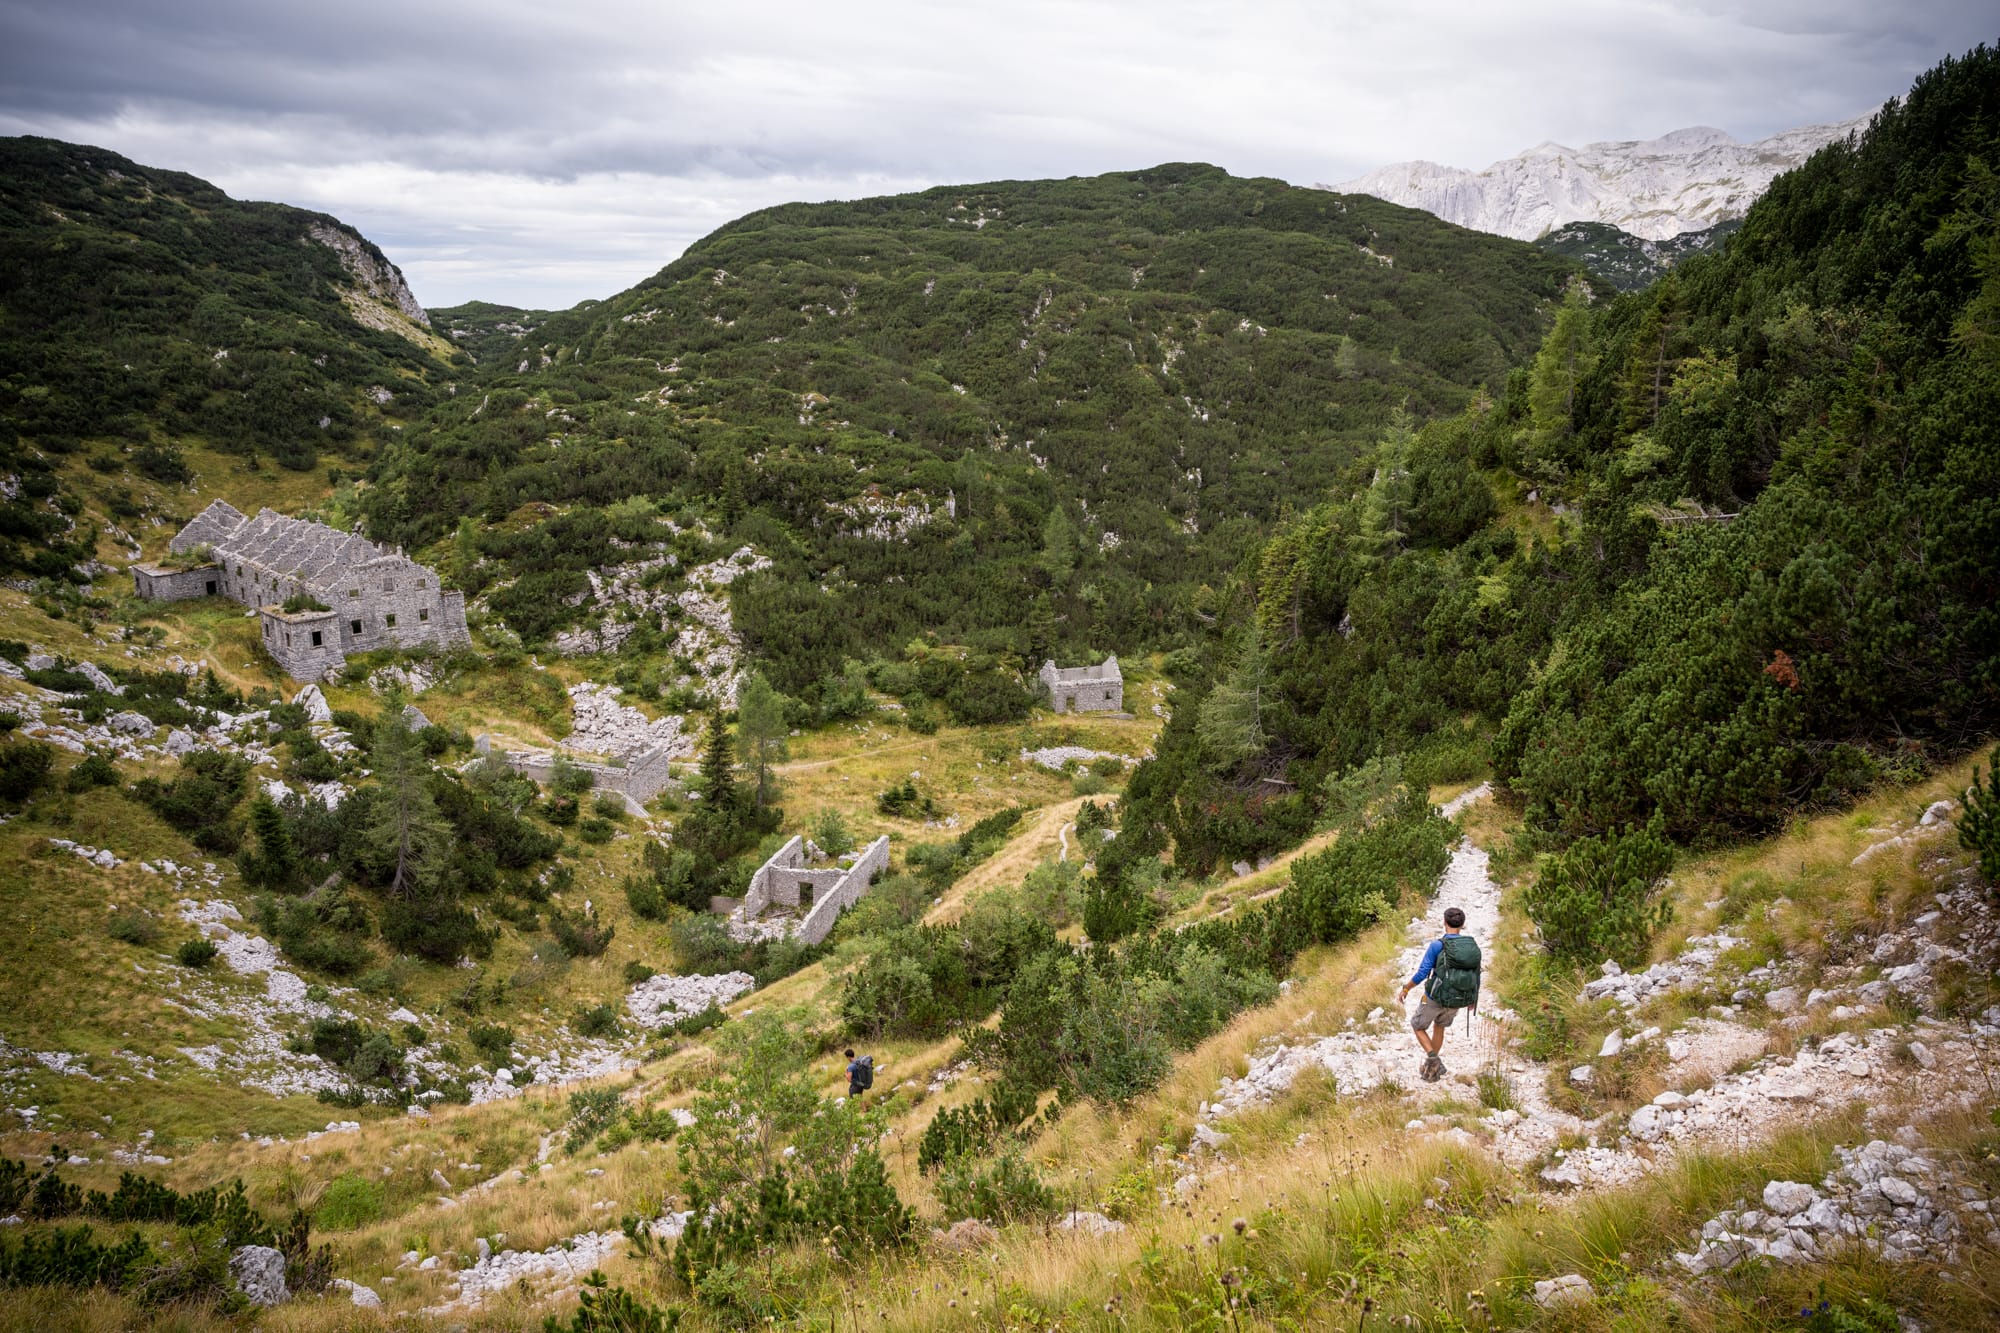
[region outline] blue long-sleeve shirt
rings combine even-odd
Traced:
[[[1411,978],[1411,986],[1421,985],[1432,972],[1440,956],[1443,942],[1441,938],[1432,941],[1423,955],[1419,966]]]

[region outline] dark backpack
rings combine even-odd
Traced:
[[[856,1062],[853,1078],[856,1087],[862,1090],[872,1089],[874,1073],[873,1056],[862,1056]]]
[[[1456,1009],[1471,1005],[1478,997],[1482,957],[1479,946],[1469,935],[1461,933],[1442,936],[1442,948],[1425,992],[1437,1005]]]

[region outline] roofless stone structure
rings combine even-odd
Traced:
[[[1044,662],[1038,677],[1049,692],[1051,708],[1057,713],[1095,711],[1118,712],[1122,710],[1122,673],[1116,658],[1113,654],[1099,664],[1075,668],[1057,668],[1052,660]]]
[[[259,611],[264,645],[293,679],[312,680],[344,665],[347,655],[392,646],[409,647],[424,643],[446,646],[469,643],[462,592],[444,590],[436,573],[400,552],[318,523],[286,517],[266,508],[251,518],[219,499],[188,523],[168,544],[174,555],[206,555],[206,562],[182,568],[143,563],[131,566],[138,596],[152,601],[223,595]],[[287,601],[303,609],[285,611]]]

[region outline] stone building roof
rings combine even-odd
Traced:
[[[1058,668],[1051,661],[1044,669],[1045,673],[1052,670],[1054,679],[1063,683],[1091,681],[1122,681],[1122,674],[1115,656],[1108,656],[1103,663],[1073,668]]]
[[[217,545],[237,530],[247,520],[246,516],[225,501],[217,499],[186,525],[170,542],[170,550],[176,553],[183,553],[201,545]]]
[[[423,567],[397,551],[319,523],[287,517],[265,507],[253,518],[246,517],[223,501],[216,501],[188,524],[170,545],[179,552],[204,543],[213,547],[220,559],[253,563],[264,570],[298,580],[318,594],[328,594],[357,577],[423,571]]]

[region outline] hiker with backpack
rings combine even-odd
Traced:
[[[848,1048],[844,1053],[849,1061],[847,1068],[850,1099],[857,1099],[866,1091],[872,1087],[875,1069],[873,1055],[865,1055],[857,1058],[854,1050]]]
[[[1399,992],[1398,1003],[1404,1002],[1412,989],[1423,984],[1425,993],[1410,1020],[1418,1042],[1426,1054],[1420,1075],[1425,1081],[1434,1082],[1447,1071],[1439,1055],[1446,1030],[1462,1009],[1475,1008],[1480,984],[1481,954],[1478,944],[1462,931],[1466,919],[1463,910],[1454,906],[1444,912],[1445,933],[1429,945],[1416,972]]]

